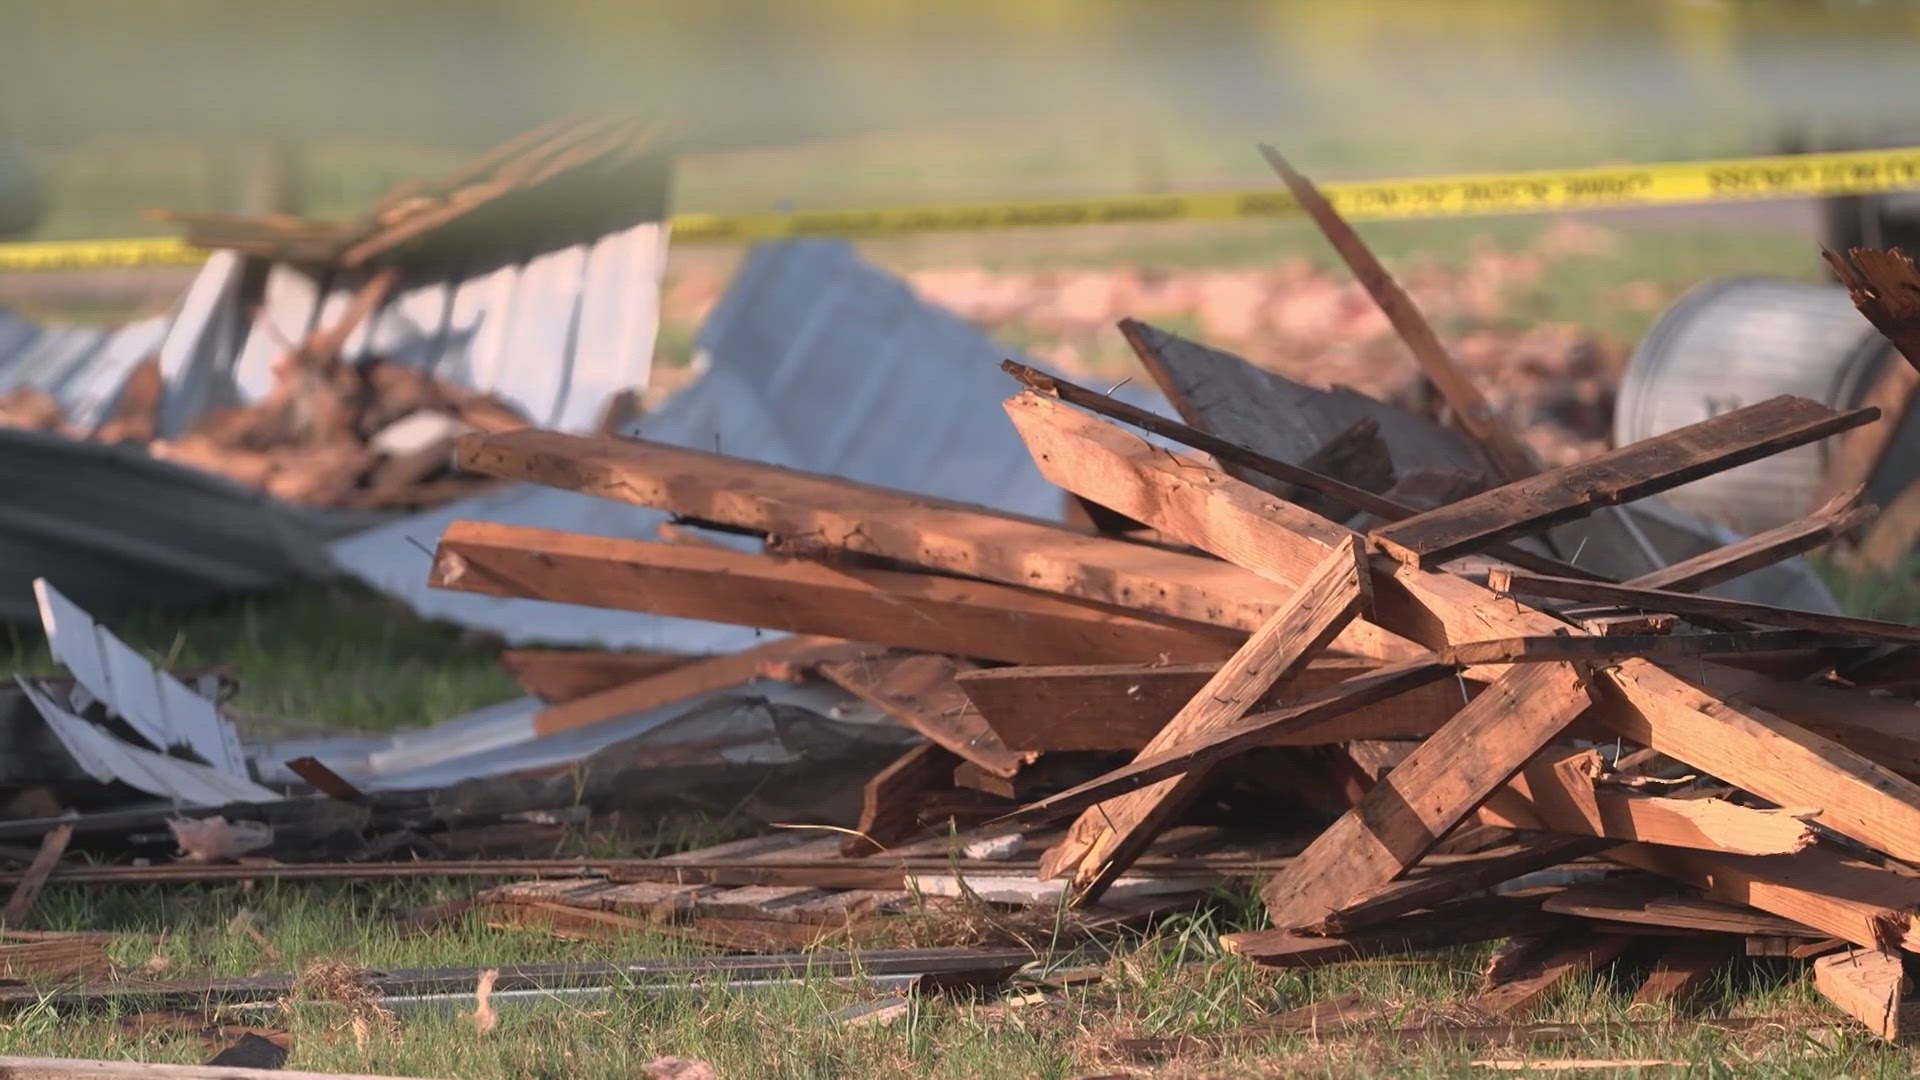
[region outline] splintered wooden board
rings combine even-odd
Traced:
[[[1407,563],[1430,567],[1482,549],[1489,543],[1539,531],[1583,516],[1601,507],[1631,501],[1870,422],[1878,416],[1877,410],[1865,409],[1842,413],[1809,399],[1781,396],[1704,420],[1567,467],[1532,476],[1372,531],[1372,539],[1384,550]]]

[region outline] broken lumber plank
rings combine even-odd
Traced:
[[[1671,1002],[1677,1006],[1685,1006],[1710,988],[1720,970],[1734,956],[1730,938],[1722,936],[1679,937],[1666,944],[1663,952],[1656,960],[1632,999],[1633,1005],[1657,1005]]]
[[[1890,1042],[1899,1042],[1920,1024],[1920,1003],[1909,999],[1909,986],[1900,954],[1872,949],[1858,948],[1819,957],[1812,962],[1814,987],[1834,1005],[1857,1019],[1876,1035]]]
[[[1217,672],[1219,664],[1102,664],[986,668],[961,673],[956,680],[1009,748],[1024,751],[1140,750]],[[1430,735],[1464,703],[1460,687],[1433,684],[1407,691],[1387,704],[1361,707],[1343,716],[1338,725],[1323,725],[1291,735],[1280,734],[1273,745],[1304,745],[1303,737],[1339,744],[1360,739],[1406,739]],[[1261,710],[1275,709],[1351,677],[1376,670],[1380,664],[1357,658],[1320,657],[1255,703]],[[1464,684],[1469,694],[1479,692],[1480,682]]]
[[[1503,596],[1525,595],[1615,604],[1678,614],[1790,627],[1839,634],[1902,641],[1920,641],[1920,626],[1778,607],[1766,604],[1686,593],[1540,575],[1497,567],[1489,573],[1488,588]]]
[[[1817,837],[1807,821],[1817,810],[1751,809],[1721,799],[1663,797],[1596,782],[1602,767],[1597,751],[1589,749],[1539,755],[1488,800],[1481,812],[1482,822],[1517,829],[1544,829],[1577,836],[1604,837],[1739,854],[1791,854],[1811,846]]]
[[[1459,424],[1473,438],[1501,478],[1509,483],[1539,472],[1534,460],[1446,350],[1417,306],[1357,234],[1309,179],[1295,170],[1273,147],[1261,144],[1260,152],[1389,320],[1429,380],[1437,386]]]
[[[1355,536],[1345,546],[1335,548],[1301,586],[1295,597],[1250,638],[1140,752],[1144,758],[1241,719],[1262,696],[1288,681],[1366,606],[1369,581],[1366,550]],[[1205,782],[1208,770],[1197,768],[1085,810],[1062,842],[1042,860],[1042,874],[1050,877],[1076,866],[1073,880],[1080,902],[1093,902],[1118,875],[1130,865],[1169,821],[1189,804]]]
[[[1504,844],[1440,865],[1423,865],[1413,868],[1406,877],[1366,891],[1304,929],[1312,933],[1336,936],[1420,909],[1489,889],[1517,877],[1589,855],[1603,849],[1605,843],[1591,838],[1578,837],[1538,836]]]
[[[546,735],[623,717],[751,682],[769,665],[802,661],[810,658],[839,655],[860,647],[832,637],[802,635],[769,642],[734,654],[693,660],[629,682],[541,709],[534,717],[535,734]]]
[[[1538,895],[1484,897],[1460,901],[1338,936],[1315,935],[1282,928],[1224,934],[1220,940],[1225,949],[1258,964],[1283,967],[1311,967],[1357,959],[1478,943],[1514,935],[1559,930],[1569,925],[1565,917],[1542,912]]]
[[[1280,710],[1250,716],[1236,723],[1211,730],[1183,744],[1151,756],[1140,756],[1124,767],[1014,811],[990,824],[1032,824],[1075,813],[1111,798],[1194,768],[1203,768],[1250,747],[1268,744],[1288,732],[1305,732],[1362,705],[1386,700],[1408,689],[1446,678],[1453,670],[1430,660],[1415,660],[1370,672],[1317,691]]]
[[[1450,645],[1438,654],[1442,661],[1464,666],[1562,661],[1602,661],[1626,657],[1653,659],[1749,653],[1858,644],[1858,637],[1811,630],[1785,630],[1633,635],[1556,635],[1494,639]]]
[[[1884,335],[1915,370],[1920,370],[1920,299],[1920,271],[1903,251],[1854,248],[1844,255],[1823,249],[1822,254],[1849,292],[1856,306],[1872,325]]]
[[[1610,730],[1780,805],[1820,807],[1813,821],[1904,861],[1920,858],[1920,786],[1830,739],[1752,705],[1757,694],[1726,701],[1654,665],[1635,660],[1625,662],[1605,675],[1607,707],[1597,714]],[[1761,678],[1753,684],[1763,690],[1768,680]],[[1710,679],[1728,677],[1709,670]]]
[[[1654,877],[1615,878],[1572,885],[1544,901],[1545,910],[1599,921],[1728,935],[1767,935],[1819,939],[1821,932],[1795,921],[1747,907],[1724,904],[1683,894],[1675,883]]]
[[[1835,497],[1811,515],[1712,550],[1633,579],[1625,584],[1633,587],[1688,592],[1708,588],[1813,549],[1851,532],[1875,516],[1874,508],[1857,504],[1863,489],[1855,487]],[[1864,431],[1891,425],[1876,425],[1858,430]]]
[[[1920,908],[1920,879],[1845,858],[1832,850],[1816,846],[1791,856],[1740,856],[1632,843],[1606,852],[1608,859],[1685,882],[1701,890],[1709,900],[1753,907],[1867,948],[1920,951],[1920,929],[1913,926],[1913,913]]]
[[[58,825],[47,832],[24,874],[13,890],[0,913],[0,929],[17,929],[26,919],[51,874],[68,847],[75,828],[71,823]]]
[[[1387,521],[1397,521],[1418,515],[1422,511],[1392,498],[1337,481],[1222,438],[1198,427],[1176,422],[1008,360],[1001,366],[1028,388],[1208,453],[1244,481],[1249,473],[1313,491],[1321,497]],[[1179,399],[1168,351],[1173,342],[1182,340],[1127,318],[1118,325],[1128,342],[1169,396]],[[1491,544],[1487,553],[1528,569],[1570,576],[1589,576],[1577,566],[1507,544]]]
[[[637,652],[614,652],[585,649],[514,649],[501,653],[501,661],[526,691],[550,704],[559,704],[662,672],[702,658],[680,654]]]
[[[1534,1006],[1552,989],[1570,977],[1604,968],[1624,952],[1634,938],[1624,934],[1593,934],[1584,928],[1575,935],[1564,936],[1500,982],[1485,989],[1471,1000],[1471,1006],[1495,1017],[1522,1013]]]
[[[1662,434],[1572,465],[1521,480],[1374,530],[1370,537],[1383,550],[1409,564],[1432,567],[1463,555],[1483,551],[1487,545],[1583,517],[1599,508],[1636,500],[1869,422],[1879,417],[1876,409],[1861,409],[1843,413],[1809,399],[1783,395]]]
[[[1726,701],[1649,662],[1632,657],[1610,667],[1599,677],[1605,691],[1593,717],[1606,730],[1668,755],[1782,806],[1821,806],[1818,823],[1902,860],[1920,861],[1920,787],[1836,742],[1753,705]],[[1269,573],[1281,573],[1297,544],[1313,542],[1314,532],[1300,537],[1286,512],[1271,513],[1275,501],[1201,461],[1157,450],[1135,437],[1082,415],[1045,409],[1046,400],[1023,394],[1007,404],[1029,446],[1049,458],[1041,467],[1054,483],[1104,502],[1181,539],[1232,559],[1260,560]],[[1489,590],[1457,576],[1400,565],[1387,570],[1376,560],[1373,617],[1394,634],[1440,649],[1451,642],[1507,635],[1549,635],[1568,629],[1565,623],[1544,612],[1501,600]],[[1508,668],[1492,665],[1475,671],[1491,679]],[[1703,677],[1717,669],[1700,663]]]
[[[974,668],[970,663],[944,656],[921,654],[856,658],[820,664],[818,674],[866,701],[960,757],[999,777],[1012,777],[1036,755],[1009,750],[955,682],[955,675]]]
[[[1334,823],[1261,891],[1276,926],[1309,926],[1362,894],[1396,879],[1593,703],[1586,677],[1570,664],[1542,664],[1516,669],[1491,686],[1377,783],[1355,808]]]
[[[545,430],[464,437],[455,453],[458,465],[470,471],[531,482],[667,511],[692,519],[823,548],[880,556],[917,566],[1249,633],[1287,599],[1289,592],[1215,560],[1092,534],[988,509],[644,440],[576,437]],[[1383,659],[1403,659],[1418,651],[1379,632],[1356,629],[1335,642],[1337,649]]]
[[[832,636],[892,646],[1020,663],[1225,659],[1241,637],[1230,631],[1122,614],[1040,593],[989,583],[885,571],[843,569],[732,551],[579,535],[464,520],[450,525],[440,543],[430,581],[433,586],[501,596],[527,597]]]

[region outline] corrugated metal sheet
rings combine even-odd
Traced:
[[[102,782],[118,780],[140,790],[187,805],[218,806],[236,802],[278,802],[282,796],[251,781],[227,775],[218,770],[135,746],[119,739],[81,717],[59,702],[51,689],[20,678],[19,685],[49,727],[83,770]]]
[[[702,378],[634,427],[640,437],[1051,519],[1062,516],[1062,493],[1044,480],[998,404],[1015,388],[997,366],[1009,351],[951,313],[923,302],[902,281],[860,260],[851,245],[836,241],[801,241],[757,246],[707,324],[701,338]],[[746,628],[427,588],[428,549],[454,519],[519,523],[592,535],[645,537],[667,518],[660,512],[552,489],[524,486],[440,508],[342,541],[331,548],[342,568],[425,615],[495,632],[511,640],[702,652],[733,652],[766,638]],[[1158,396],[1130,385],[1120,396],[1148,408],[1167,408]]]
[[[34,587],[43,626],[54,658],[68,668],[82,688],[128,722],[135,731],[160,750],[185,747],[209,765],[232,776],[246,777],[247,765],[237,734],[212,702],[146,660],[44,580],[36,580]]]
[[[136,449],[80,442],[53,435],[0,428],[0,603],[0,618],[24,621],[38,617],[32,581],[43,577],[90,612],[103,615],[134,608],[195,601],[216,593],[263,589],[301,575],[320,576],[330,572],[323,542],[357,519],[297,510],[216,476],[155,459]]]

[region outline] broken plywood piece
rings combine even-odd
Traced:
[[[1489,798],[1480,815],[1482,822],[1517,829],[1545,829],[1570,835],[1611,838],[1739,854],[1792,854],[1813,844],[1817,836],[1808,821],[1818,810],[1763,810],[1740,806],[1722,799],[1661,797],[1601,781],[1602,767],[1598,752],[1587,749],[1542,755],[1534,759],[1502,789]]]
[[[1239,634],[1207,627],[1158,623],[1043,594],[990,583],[887,571],[842,569],[721,549],[658,544],[467,521],[453,523],[442,537],[430,581],[435,586],[501,596],[527,597],[831,636],[927,651],[1021,663],[1224,659],[1237,644]]]
[[[1371,538],[1383,550],[1409,564],[1430,568],[1466,554],[1484,551],[1488,544],[1543,530],[1587,515],[1599,508],[1631,501],[1868,423],[1878,417],[1878,410],[1864,409],[1843,413],[1809,399],[1783,395],[1662,434],[1573,465],[1530,477],[1374,530]]]
[[[1036,755],[1009,751],[955,682],[955,676],[976,667],[969,662],[944,656],[920,654],[856,658],[819,664],[820,675],[866,701],[960,757],[999,777],[1012,777]]]
[[[1357,537],[1330,553],[1301,586],[1293,599],[1226,661],[1187,705],[1142,749],[1140,757],[1148,757],[1241,719],[1261,697],[1288,681],[1366,606],[1369,579],[1365,551]],[[1206,779],[1206,769],[1198,768],[1085,810],[1061,843],[1042,860],[1042,871],[1049,877],[1075,866],[1074,883],[1079,896],[1091,903],[1192,799]]]
[[[1874,1034],[1887,1041],[1896,1043],[1911,1035],[1920,1023],[1920,1003],[1909,999],[1910,986],[1900,954],[1870,949],[1853,949],[1816,958],[1812,964],[1814,985],[1818,991],[1837,1007],[1859,1020]]]
[[[1276,927],[1312,925],[1369,891],[1393,881],[1593,703],[1585,676],[1569,664],[1544,664],[1515,669],[1484,692],[1377,783],[1354,809],[1333,824],[1261,891]]]

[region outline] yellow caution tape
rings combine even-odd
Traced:
[[[1370,182],[1328,183],[1322,189],[1342,215],[1352,220],[1430,218],[1883,193],[1920,187],[1920,147],[1566,170],[1527,171]],[[949,231],[984,231],[1105,224],[1284,219],[1301,213],[1287,191],[1271,189],[853,210],[750,214],[677,214],[671,220],[673,238],[681,243],[825,237],[869,238]],[[176,239],[153,237],[124,240],[56,241],[0,245],[0,271],[194,263],[204,254]]]

